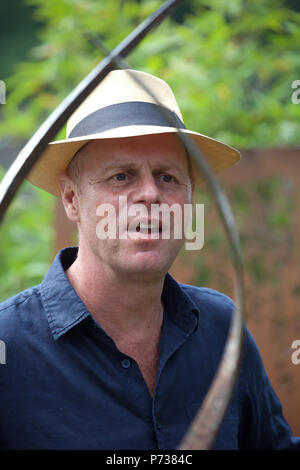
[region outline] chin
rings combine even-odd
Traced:
[[[170,261],[171,260],[164,260],[156,258],[156,259],[145,256],[142,256],[137,259],[133,260],[128,263],[124,264],[124,269],[127,273],[142,275],[155,275],[164,276],[169,269],[172,264],[174,260]]]

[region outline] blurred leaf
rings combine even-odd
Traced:
[[[52,255],[53,237],[53,219],[54,198],[46,193],[34,187],[26,182],[13,202],[7,213],[5,218],[0,228],[0,301],[22,290],[39,283],[43,278],[50,265]],[[5,173],[0,166],[0,181]]]
[[[174,90],[182,111],[187,127],[241,148],[299,145],[300,137],[298,130],[300,107],[291,102],[291,83],[300,76],[300,59],[298,51],[300,36],[300,13],[288,6],[284,0],[233,0],[225,2],[221,0],[195,0],[180,8],[181,19],[176,13],[166,20],[142,42],[138,48],[128,59],[133,67],[156,74],[168,81]],[[44,119],[72,89],[104,56],[104,52],[94,47],[87,37],[93,35],[101,40],[108,48],[112,48],[138,24],[162,3],[157,0],[129,0],[125,1],[95,0],[27,0],[34,10],[36,19],[42,24],[39,33],[40,44],[31,51],[31,60],[19,64],[14,75],[7,82],[9,98],[3,112],[4,118],[0,124],[0,135],[5,136],[29,137]]]

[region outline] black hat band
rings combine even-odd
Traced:
[[[148,126],[171,127],[182,129],[186,129],[185,125],[174,112],[162,106],[146,102],[124,102],[105,107],[93,112],[80,121],[73,129],[68,137],[69,138],[81,137],[89,135],[104,132],[116,128],[128,126]]]

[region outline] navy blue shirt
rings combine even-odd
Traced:
[[[113,341],[94,319],[76,293],[65,274],[66,270],[76,258],[76,248],[68,248],[58,254],[41,284],[25,291],[0,304],[0,338],[6,346],[6,364],[0,363],[0,449],[149,449],[176,449],[209,388],[223,352],[233,310],[233,302],[226,296],[213,290],[179,284],[168,274],[165,279],[162,295],[164,314],[162,333],[159,345],[159,362],[155,393],[152,399],[137,363],[118,349]],[[292,437],[291,430],[282,415],[281,406],[270,384],[257,348],[249,332],[247,331],[243,360],[233,398],[214,445],[214,449],[300,449],[300,439]]]

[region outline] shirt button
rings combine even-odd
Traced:
[[[159,423],[157,423],[157,428],[159,431],[162,427],[163,426]]]
[[[127,359],[123,359],[121,362],[123,368],[129,368],[131,364],[129,360]]]

